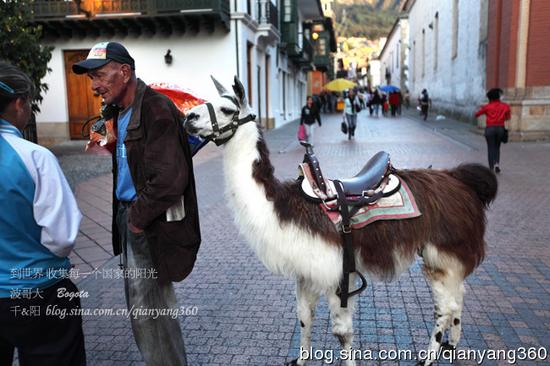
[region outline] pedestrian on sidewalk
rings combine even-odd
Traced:
[[[420,106],[421,114],[423,117],[424,121],[426,121],[428,116],[429,110],[431,107],[431,100],[428,93],[427,89],[423,89],[421,93],[421,95],[418,100],[419,106]]]
[[[487,144],[489,168],[497,173],[501,173],[501,169],[499,165],[500,159],[500,146],[506,134],[505,126],[505,122],[511,118],[511,112],[508,104],[501,102],[500,98],[503,91],[499,88],[493,88],[487,92],[488,104],[484,105],[476,112],[475,116],[478,117],[482,115],[486,115],[486,121],[485,136]]]
[[[348,127],[348,140],[352,140],[351,139],[354,135],[357,123],[357,114],[361,109],[359,98],[355,94],[354,89],[349,89],[348,94],[344,100],[345,105],[344,108],[344,117],[347,123]]]
[[[32,116],[31,104],[34,94],[34,84],[19,68],[5,62],[0,62],[0,202],[0,294],[0,365],[12,365],[15,347],[18,348],[19,365],[72,366],[86,365],[82,320],[79,314],[68,315],[62,318],[48,313],[53,308],[69,314],[80,308],[80,299],[76,297],[60,296],[59,293],[76,295],[80,292],[69,278],[71,265],[68,256],[74,246],[82,216],[77,206],[76,200],[54,155],[48,150],[24,139],[21,132]]]
[[[311,144],[313,144],[313,138],[315,123],[316,121],[320,126],[322,125],[318,108],[317,108],[313,102],[313,98],[311,96],[307,96],[306,105],[302,108],[301,115],[300,124],[304,125],[306,133],[306,141]]]
[[[374,110],[374,114],[376,114],[376,117],[379,117],[380,108],[382,103],[382,99],[378,90],[375,90],[372,97],[371,102],[371,104]]]
[[[176,107],[167,97],[156,92],[136,77],[134,60],[123,45],[115,42],[101,42],[92,48],[86,60],[73,64],[73,72],[86,75],[90,78],[93,92],[102,96],[105,104],[118,106],[120,111],[115,118],[117,129],[116,148],[113,155],[113,248],[115,256],[121,254],[121,264],[124,269],[125,295],[128,309],[167,309],[173,312],[178,310],[172,282],[178,282],[187,277],[193,268],[201,239],[191,153],[187,136],[180,121],[181,114]],[[138,314],[130,318],[134,337],[146,366],[187,365],[186,356],[179,320],[168,315]],[[135,276],[145,271],[152,275]]]
[[[381,98],[382,112],[383,116],[386,117],[387,117],[387,113],[389,108],[388,97],[386,93],[383,93]]]
[[[388,98],[391,111],[391,117],[395,117],[399,108],[400,100],[400,93],[398,92],[392,92],[389,94],[389,98]]]

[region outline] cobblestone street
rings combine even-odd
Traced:
[[[210,144],[194,158],[203,240],[194,272],[184,281],[176,285],[179,305],[190,309],[196,308],[197,314],[180,318],[190,365],[281,365],[298,356],[300,327],[296,320],[294,281],[270,274],[262,265],[239,235],[223,196],[222,149]],[[522,347],[550,347],[550,185],[550,142],[505,144],[501,150],[502,173],[498,176],[499,190],[496,201],[488,211],[487,254],[485,261],[467,280],[460,349],[492,349],[513,350]],[[487,162],[484,136],[474,132],[473,126],[448,120],[422,122],[411,112],[399,118],[371,118],[366,111],[359,115],[355,141],[348,141],[339,130],[341,115],[323,115],[323,126],[315,130],[315,150],[326,177],[340,178],[354,175],[373,154],[380,150],[388,151],[396,168],[450,168],[462,162]],[[394,283],[369,283],[369,289],[361,294],[355,315],[355,348],[362,350],[411,350],[413,354],[427,347],[433,322],[432,295],[417,263]],[[80,163],[70,162],[70,155],[59,158],[76,190],[81,208],[85,214],[73,261],[83,274],[99,267],[101,271],[90,274],[78,283],[80,289],[89,292],[89,298],[83,300],[83,307],[92,309],[125,308],[123,284],[121,279],[102,278],[102,269],[117,268],[118,258],[111,258],[110,228],[111,212],[110,201],[111,183],[109,158],[93,157],[100,168],[80,179],[73,177],[89,156],[78,157]],[[119,316],[90,316],[83,319],[89,365],[142,365],[141,358],[133,339],[129,319]],[[266,133],[277,178],[294,179],[304,151],[296,140],[296,122]],[[326,301],[321,300],[316,313],[312,344],[314,349],[339,351],[338,341],[331,334]],[[397,364],[397,361],[361,361],[360,365]],[[505,365],[505,361],[484,361],[484,365]],[[455,361],[459,365],[474,365],[475,361]],[[415,361],[400,361],[403,366]],[[536,362],[518,361],[521,365]],[[312,365],[324,364],[313,360]]]

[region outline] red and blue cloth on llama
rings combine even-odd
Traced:
[[[391,196],[382,198],[373,204],[362,207],[351,217],[352,228],[357,229],[361,228],[373,222],[381,220],[394,220],[414,218],[422,215],[417,205],[414,197],[408,186],[401,178],[401,186],[399,190]],[[321,204],[320,206],[335,225],[339,226],[341,222],[342,218],[338,211],[329,211],[325,204]],[[336,206],[338,202],[334,202],[332,205]],[[331,204],[327,204],[328,208],[331,208]]]

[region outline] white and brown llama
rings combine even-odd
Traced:
[[[276,177],[262,133],[258,125],[252,121],[246,121],[254,118],[246,99],[244,87],[235,76],[234,93],[229,92],[218,82],[214,80],[220,96],[208,104],[196,106],[188,112],[184,125],[188,133],[213,139],[218,144],[224,144],[224,169],[227,197],[235,214],[236,223],[261,261],[271,272],[296,278],[297,313],[301,326],[301,348],[308,350],[311,345],[311,333],[315,307],[321,294],[326,296],[329,305],[333,332],[344,349],[351,349],[353,336],[353,297],[347,308],[341,308],[337,291],[342,273],[342,237],[336,227],[317,204],[304,199],[297,181],[280,182]],[[435,310],[435,322],[431,336],[425,365],[433,363],[440,346],[457,347],[461,333],[461,314],[463,306],[464,280],[484,259],[485,208],[496,197],[497,183],[495,176],[489,169],[477,164],[466,164],[451,170],[397,170],[396,174],[407,183],[415,198],[422,215],[414,219],[377,221],[353,232],[353,241],[358,270],[375,278],[386,280],[394,279],[414,262],[417,254],[423,258],[423,271],[432,288]],[[297,359],[292,364],[304,365],[307,360]],[[443,343],[444,334],[448,329],[448,341]],[[354,360],[347,360],[346,365],[355,365]]]

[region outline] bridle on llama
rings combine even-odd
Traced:
[[[209,114],[213,132],[209,135],[205,136],[205,139],[213,141],[217,146],[223,145],[233,137],[238,127],[246,123],[255,121],[256,117],[253,113],[239,120],[239,110],[237,109],[233,114],[231,123],[221,128],[219,127],[215,111],[213,105],[209,102],[204,104],[206,104]],[[222,97],[228,99],[233,103],[239,108],[239,104],[235,98],[229,95],[222,95]],[[224,138],[220,138],[221,135],[228,131],[231,131],[231,133],[228,137]]]

